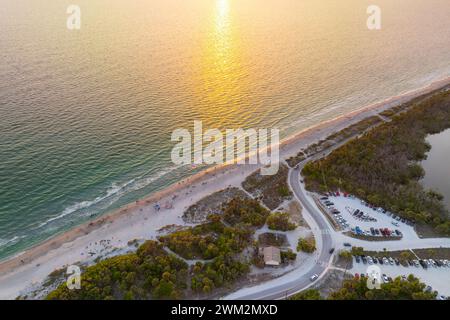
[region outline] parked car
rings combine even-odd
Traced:
[[[423,259],[419,260],[420,265],[425,269],[429,268],[428,267],[427,263],[423,260],[421,260]]]
[[[342,244],[346,247],[351,247],[351,244],[346,242],[347,243]]]
[[[358,264],[361,260],[359,256],[356,256],[355,259]]]
[[[387,276],[385,275],[387,274],[383,274],[382,276],[383,280],[385,283],[389,282],[389,280]]]
[[[430,262],[432,266],[436,268],[437,267],[437,263],[432,259],[429,259]]]

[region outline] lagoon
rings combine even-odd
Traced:
[[[425,175],[422,181],[423,185],[426,187],[437,191],[444,196],[444,201],[448,209],[450,209],[450,146],[450,128],[440,133],[428,136],[426,140],[432,147],[426,160],[421,163],[425,171]]]

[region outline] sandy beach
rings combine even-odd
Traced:
[[[231,186],[239,186],[246,176],[258,169],[259,165],[226,165],[210,168],[175,184],[164,190],[151,195],[57,236],[22,253],[0,263],[0,299],[13,299],[27,291],[31,287],[41,282],[53,271],[67,265],[92,262],[95,258],[109,254],[119,253],[128,248],[128,242],[135,239],[152,239],[158,235],[158,229],[171,224],[186,225],[182,218],[182,214],[188,207],[207,195]],[[280,155],[283,160],[296,154],[300,149],[327,137],[331,134],[363,119],[377,114],[387,109],[436,90],[450,86],[450,77],[433,83],[426,87],[406,93],[366,107],[352,113],[341,115],[335,118],[304,130],[295,135],[284,140],[280,147]],[[155,210],[155,204],[161,204],[161,210]],[[120,250],[112,251],[115,247]],[[170,206],[164,206],[170,202]]]

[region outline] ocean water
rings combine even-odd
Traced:
[[[174,166],[170,161],[171,133],[176,128],[192,129],[194,120],[202,120],[205,128],[279,128],[285,137],[312,125],[427,84],[450,75],[450,2],[446,0],[377,0],[382,12],[382,30],[370,31],[366,28],[367,8],[373,2],[362,0],[102,0],[1,0],[0,12],[0,259],[14,254],[67,229],[164,187],[192,173],[194,169]],[[70,31],[66,28],[67,8],[73,2],[81,7],[81,30]]]

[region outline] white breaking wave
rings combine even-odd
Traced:
[[[136,191],[145,187],[169,173],[178,168],[178,166],[174,166],[161,171],[154,175],[146,178],[141,178],[141,177],[133,179],[120,185],[113,184],[109,189],[107,189],[105,194],[97,197],[93,200],[79,202],[72,205],[63,210],[63,212],[39,224],[36,229],[41,228],[55,221],[65,217],[76,212],[80,210],[87,209],[107,199],[112,198],[108,205],[110,205],[116,201],[122,196],[126,193]]]
[[[13,238],[9,239],[1,239],[0,237],[0,247],[3,247],[17,243],[20,240],[26,237],[27,236],[14,236]]]

